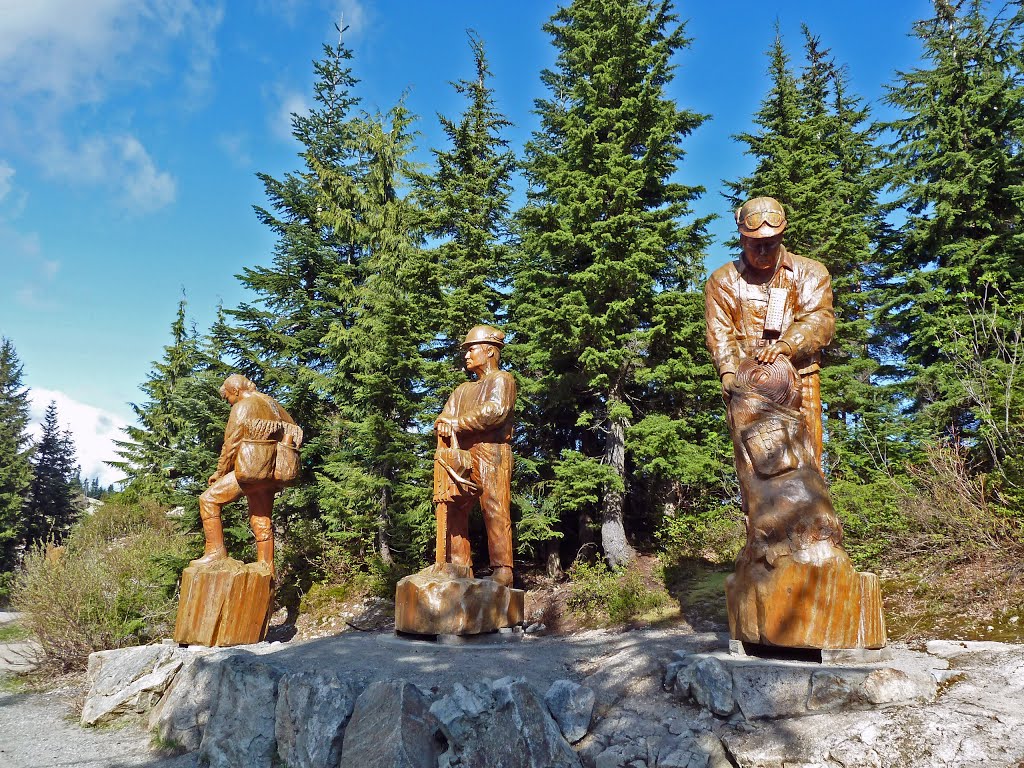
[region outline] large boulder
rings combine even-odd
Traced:
[[[357,699],[344,736],[340,768],[436,768],[440,746],[435,738],[438,728],[437,719],[430,713],[430,701],[413,685],[401,679],[372,683]]]
[[[522,679],[504,678],[492,682],[475,684],[471,690],[456,682],[453,692],[435,702],[430,709],[440,722],[440,729],[448,743],[448,749],[440,756],[439,768],[458,765],[467,768],[581,768],[581,761],[562,734],[539,694]]]
[[[275,731],[278,687],[283,671],[252,654],[235,654],[221,662],[222,671],[216,695],[216,701],[203,735],[199,753],[199,765],[203,768],[271,768],[275,759],[277,750]]]
[[[83,707],[81,723],[89,726],[108,722],[128,713],[145,714],[157,703],[184,662],[184,652],[172,645],[153,645],[96,652],[90,655],[88,666],[90,689]]]
[[[549,711],[557,723],[563,735],[569,742],[574,744],[584,738],[590,726],[596,696],[593,690],[568,680],[557,680],[551,685],[544,698]]]
[[[211,712],[216,704],[223,668],[222,662],[231,656],[238,655],[252,656],[250,652],[238,650],[193,651],[189,650],[185,662],[162,698],[150,714],[148,725],[163,743],[175,746],[190,752],[199,749]]]
[[[275,729],[278,755],[282,763],[290,768],[335,768],[340,762],[345,729],[353,712],[356,700],[363,686],[330,672],[304,671],[286,675],[279,681]]]

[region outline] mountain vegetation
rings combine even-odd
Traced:
[[[523,148],[511,147],[482,39],[468,33],[469,73],[452,83],[464,106],[461,115],[437,115],[444,145],[419,149],[421,120],[400,99],[383,111],[363,110],[351,52],[340,39],[315,62],[314,108],[291,119],[301,166],[280,178],[259,174],[267,200],[254,211],[276,237],[274,251],[236,276],[252,299],[224,310],[207,333],[190,327],[184,300],[171,324],[169,343],[147,378],[116,464],[128,476],[120,501],[184,508],[185,525],[196,529],[195,499],[215,464],[227,409],[216,391],[226,373],[239,370],[282,403],[305,430],[302,479],[275,503],[282,600],[293,600],[316,584],[372,577],[381,589],[428,560],[433,534],[430,486],[434,419],[449,392],[464,378],[458,344],[471,325],[496,322],[509,334],[503,361],[519,383],[512,512],[518,556],[553,577],[585,560],[627,570],[640,554],[658,554],[666,569],[698,559],[727,563],[744,535],[719,383],[704,344],[703,297],[709,221],[691,210],[704,188],[687,180],[686,147],[691,133],[711,119],[668,95],[691,41],[670,0],[571,0],[544,25],[555,53],[535,107],[539,125]],[[933,0],[933,16],[914,25],[922,56],[916,69],[896,74],[885,100],[896,116],[880,123],[822,40],[806,27],[797,52],[778,34],[766,56],[769,87],[736,148],[750,157],[749,174],[725,182],[732,205],[759,194],[777,197],[788,210],[787,248],[823,263],[832,274],[838,326],[822,370],[826,472],[852,555],[864,564],[901,570],[911,563],[963,563],[1006,548],[1024,552],[1024,234],[1024,11],[1015,3],[995,13],[984,0]],[[5,339],[0,346],[0,550],[8,570],[28,543],[66,535],[73,518],[73,450],[50,410],[38,445],[27,439],[27,401],[13,344]],[[232,551],[250,546],[239,512]]]

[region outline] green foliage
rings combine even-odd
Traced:
[[[198,495],[207,487],[206,479],[215,467],[230,406],[219,396],[219,388],[229,372],[219,358],[217,349],[201,339],[195,329],[187,327],[186,302],[182,299],[171,327],[172,343],[165,347],[162,360],[153,363],[153,368],[140,388],[146,396],[144,403],[131,405],[139,424],[124,428],[128,439],[117,442],[120,461],[110,462],[128,477],[121,497],[130,502],[148,498],[169,506],[182,506],[196,512]]]
[[[187,550],[187,538],[170,525],[158,506],[128,507],[107,504],[94,516],[85,518],[73,528],[63,549],[50,549],[41,543],[30,550],[14,585],[13,606],[25,614],[22,623],[40,643],[43,667],[54,673],[83,667],[89,653],[98,650],[146,643],[171,634],[176,608],[175,587]]]
[[[18,546],[25,538],[23,509],[31,480],[30,439],[27,430],[29,421],[28,390],[22,386],[23,369],[12,342],[6,338],[0,338],[0,575],[16,566]],[[0,597],[5,592],[0,588]]]
[[[870,482],[844,479],[834,480],[829,487],[834,508],[842,523],[844,535],[843,546],[857,565],[863,568],[873,568],[892,561],[900,556],[898,542],[905,539],[909,529],[909,523],[905,515],[904,504],[914,490],[907,480],[883,477]]]
[[[578,559],[567,572],[570,582],[570,593],[567,603],[568,607],[579,614],[583,620],[589,623],[603,623],[620,624],[666,606],[668,602],[668,595],[662,590],[653,590],[648,587],[641,572],[634,567],[610,569],[602,562],[589,563]]]
[[[732,506],[721,509],[715,509],[704,512],[680,512],[673,516],[666,516],[657,534],[657,539],[662,563],[669,567],[691,560],[704,560],[718,564],[730,563],[734,560],[745,541],[745,533],[742,516],[738,509]]]
[[[27,544],[41,544],[48,541],[59,543],[63,541],[80,511],[78,501],[79,490],[77,486],[78,468],[75,462],[75,449],[70,431],[62,431],[59,424],[56,403],[51,401],[46,410],[40,438],[34,447],[31,459],[32,475],[25,506],[23,541]]]
[[[983,0],[952,3],[936,0],[934,17],[915,23],[914,32],[922,44],[922,66],[899,74],[886,100],[904,115],[886,126],[893,134],[892,184],[907,218],[899,233],[899,244],[885,264],[886,290],[877,321],[900,365],[897,371],[905,382],[908,400],[932,438],[951,433],[977,449],[975,459],[982,468],[996,460],[987,442],[975,442],[979,428],[977,406],[965,397],[956,362],[958,340],[975,336],[971,313],[992,311],[1007,296],[1020,295],[1024,276],[1024,239],[1019,230],[1024,204],[1024,154],[1019,150],[1024,137],[1024,11],[1018,3],[1004,6],[993,16]],[[981,343],[976,351],[981,365],[1006,358],[998,345]]]
[[[558,52],[555,67],[541,75],[550,97],[536,101],[541,127],[527,145],[524,169],[530,185],[527,204],[518,214],[522,243],[515,266],[509,318],[516,338],[508,353],[521,375],[521,407],[531,438],[528,449],[539,482],[546,484],[558,508],[584,519],[600,510],[604,553],[612,564],[628,562],[633,553],[624,536],[623,517],[628,481],[625,440],[630,421],[647,406],[639,372],[658,362],[649,357],[660,293],[694,287],[701,269],[705,219],[683,224],[690,215],[689,204],[703,190],[670,181],[684,155],[680,142],[705,120],[702,115],[681,109],[664,92],[673,72],[673,56],[689,42],[667,3],[579,0],[556,12],[546,27]]]

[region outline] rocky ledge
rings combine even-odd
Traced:
[[[919,648],[896,647],[891,661],[883,665],[811,665],[795,662],[770,666],[767,677],[753,673],[757,660],[725,654],[681,636],[672,655],[672,635],[612,634],[550,639],[489,650],[489,665],[469,661],[478,651],[431,650],[413,657],[393,638],[360,638],[355,645],[331,648],[333,664],[325,664],[324,647],[294,646],[292,662],[268,644],[232,649],[183,648],[170,644],[101,652],[90,658],[90,692],[83,711],[83,723],[98,724],[126,716],[142,719],[162,740],[194,753],[199,766],[396,766],[452,768],[707,768],[813,768],[1019,766],[1024,758],[1024,646],[936,641]],[[495,666],[505,666],[524,677],[478,678]],[[559,667],[576,680],[544,678]],[[518,659],[525,652],[538,661],[526,669]]]

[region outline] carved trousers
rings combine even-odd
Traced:
[[[489,560],[492,567],[513,567],[512,533],[510,512],[511,498],[511,477],[513,460],[510,446],[506,444],[487,444],[475,445],[471,449],[473,460],[473,469],[470,480],[480,489],[478,494],[462,496],[450,502],[438,504],[437,512],[439,524],[446,524],[447,534],[447,560],[453,564],[472,566],[469,537],[469,515],[479,498],[487,535]]]
[[[247,500],[249,515],[249,523],[257,542],[272,540],[273,533],[271,519],[272,508],[277,486],[267,485],[241,488],[233,471],[223,476],[205,490],[199,497],[200,514],[202,519],[220,518],[223,505],[236,501],[244,495]]]

